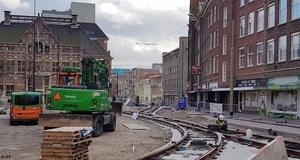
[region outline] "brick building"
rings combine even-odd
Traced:
[[[200,61],[202,70],[200,81],[202,85],[201,96],[202,101],[216,102],[218,103],[229,104],[230,75],[233,75],[235,109],[256,111],[258,115],[260,110],[267,112],[261,115],[272,116],[276,114],[282,114],[285,107],[289,117],[294,118],[300,115],[299,109],[300,99],[299,89],[300,85],[300,49],[299,18],[300,2],[296,0],[268,0],[264,1],[250,0],[207,0],[203,5],[199,5],[197,14],[192,17],[198,34],[188,34],[199,39],[195,46],[195,50],[200,49],[201,56]],[[231,61],[232,54],[235,59]]]
[[[4,11],[4,19],[0,24],[0,93],[4,96],[10,96],[11,92],[16,91],[28,91],[32,90],[33,64],[34,54],[35,52],[35,90],[37,91],[44,92],[46,88],[56,83],[56,78],[57,64],[59,63],[63,65],[80,67],[80,60],[84,57],[89,57],[102,58],[107,60],[109,69],[111,66],[111,62],[112,58],[106,48],[108,38],[95,23],[83,23],[77,22],[77,16],[73,14],[72,18],[56,18],[35,16],[11,15],[9,11]],[[93,29],[93,34],[89,34],[85,31]]]

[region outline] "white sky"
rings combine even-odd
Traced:
[[[108,48],[114,58],[113,62],[114,68],[132,68],[137,67],[150,68],[152,63],[161,63],[162,59],[162,52],[168,52],[178,47],[179,43],[179,37],[183,37],[187,36],[187,30],[189,6],[189,0],[80,0],[82,1],[74,0],[76,2],[96,3],[96,22],[109,38],[108,44]],[[4,11],[8,10],[12,12],[11,14],[28,15],[33,15],[34,10],[33,4],[34,0],[0,0],[0,21],[4,20]],[[54,9],[60,11],[69,10],[72,0],[40,0],[36,0],[36,14],[41,12],[43,10],[50,10]],[[153,44],[155,41],[156,45],[151,45],[147,46],[143,44],[135,44],[138,43],[142,43]],[[178,30],[180,30],[174,34],[170,34]],[[156,41],[162,38],[162,40]]]

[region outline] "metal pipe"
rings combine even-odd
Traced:
[[[235,50],[234,52],[235,46],[235,0],[233,0],[232,3],[232,8],[233,6],[232,11],[232,41],[231,56],[231,60],[230,65],[231,63],[230,78],[230,116],[234,115],[233,114],[233,102],[234,90],[233,92],[234,84],[234,73],[235,65],[234,67],[235,54]]]
[[[34,17],[35,17],[33,22],[34,22],[33,38],[34,39],[33,41],[34,45],[32,46],[34,46],[33,61],[33,68],[32,83],[32,91],[35,92],[35,60],[36,48],[35,44],[36,46],[35,39],[35,34],[36,26],[35,21],[37,20],[35,15],[36,13],[36,0],[34,0]]]

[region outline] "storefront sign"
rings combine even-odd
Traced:
[[[286,77],[278,77],[268,78],[268,88],[271,89],[294,89],[300,87],[300,76],[290,76]]]
[[[193,74],[199,74],[201,72],[201,68],[198,66],[192,66],[192,70]]]
[[[262,85],[262,79],[249,79],[245,80],[236,80],[236,86],[239,87],[249,87],[258,86]]]

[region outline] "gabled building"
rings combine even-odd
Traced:
[[[11,15],[9,11],[4,11],[4,19],[0,24],[0,93],[6,96],[10,96],[12,91],[31,91],[34,87],[36,91],[45,92],[45,89],[56,83],[56,73],[58,63],[67,66],[81,67],[80,60],[84,57],[104,58],[108,63],[108,67],[111,68],[111,62],[112,58],[106,48],[107,47],[102,45],[101,40],[107,39],[107,36],[99,37],[95,40],[90,35],[86,33],[86,26],[77,23],[77,16],[72,14],[72,18],[56,18],[36,16]],[[33,88],[33,74],[35,70],[35,85]],[[100,29],[94,32],[102,32]],[[35,68],[33,68],[33,62],[35,62]]]

